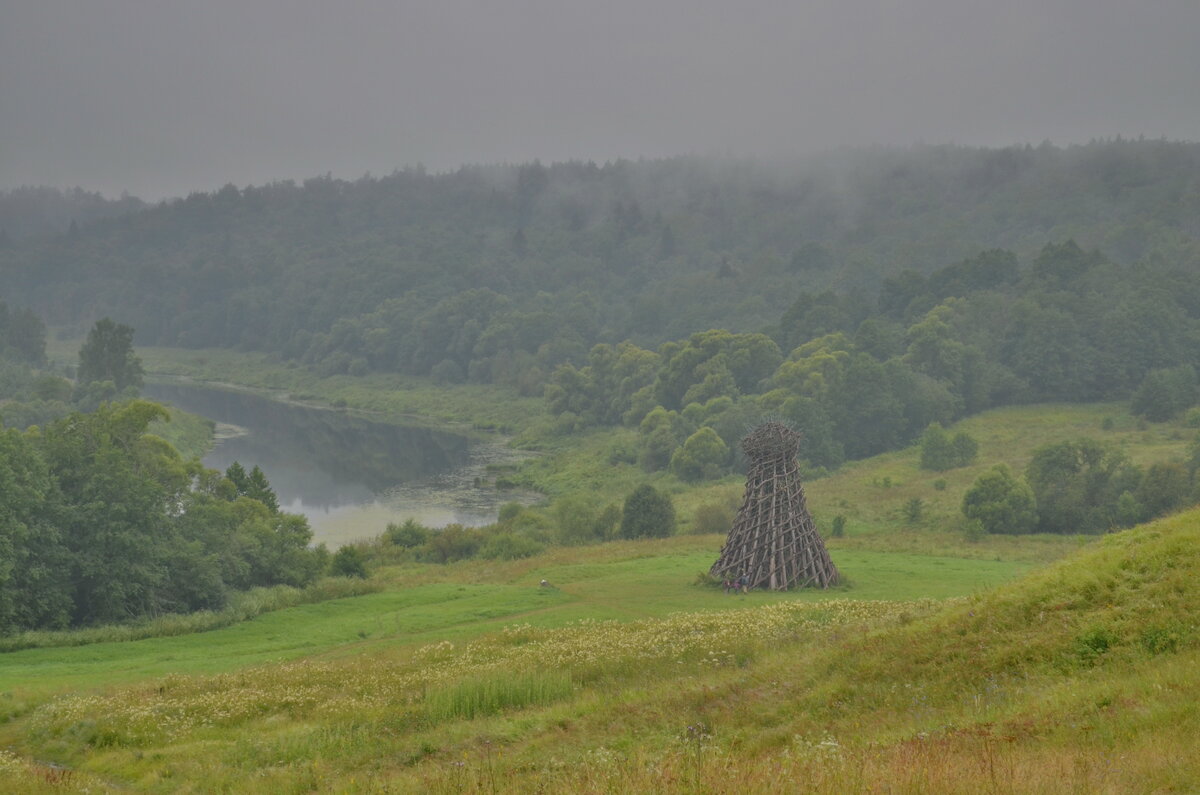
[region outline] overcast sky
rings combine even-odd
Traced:
[[[1195,0],[741,0],[492,0],[187,0],[0,0],[0,189],[31,183],[153,198],[329,173],[346,179],[420,163],[435,171],[479,162],[650,157],[685,153],[793,154],[852,144],[1079,142],[1118,135],[1200,140],[1200,3]]]

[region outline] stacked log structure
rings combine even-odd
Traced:
[[[712,576],[736,580],[746,576],[749,587],[780,590],[796,587],[828,588],[839,583],[839,575],[808,511],[797,460],[802,435],[779,421],[769,421],[758,426],[742,440],[741,446],[749,462],[749,469],[743,501],[719,558],[711,569]]]

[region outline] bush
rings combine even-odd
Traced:
[[[411,517],[405,520],[403,524],[389,523],[383,537],[385,543],[409,549],[421,546],[429,540],[430,530],[420,524]]]
[[[734,512],[727,506],[718,502],[709,502],[701,505],[694,511],[692,523],[692,532],[696,534],[729,534],[735,518]]]
[[[1032,532],[1037,524],[1038,516],[1033,492],[1027,484],[1016,479],[1006,465],[998,465],[979,477],[963,496],[962,511],[967,520],[978,521],[983,530],[989,533],[1015,534]]]
[[[536,541],[526,536],[513,533],[500,533],[494,535],[485,542],[479,551],[479,556],[486,559],[514,560],[530,557],[544,551],[544,546]]]
[[[624,505],[620,527],[620,537],[628,539],[647,537],[666,537],[674,534],[676,523],[675,511],[669,496],[659,491],[649,484],[644,484],[633,491],[627,498]]]
[[[923,500],[919,497],[914,497],[907,501],[904,507],[903,512],[905,520],[908,524],[917,524],[921,519],[923,514],[924,504]]]
[[[920,443],[920,468],[929,470],[941,471],[968,465],[975,460],[978,450],[978,442],[963,431],[950,437],[939,423],[931,423],[922,435]]]
[[[1189,501],[1191,489],[1191,479],[1188,471],[1183,464],[1175,462],[1161,462],[1151,465],[1144,475],[1134,496],[1144,509],[1147,517],[1159,516],[1179,508]]]
[[[675,451],[670,460],[671,470],[683,480],[692,482],[719,477],[729,457],[729,448],[713,429],[707,426],[701,428],[689,437],[679,449]]]
[[[557,524],[559,542],[566,545],[591,543],[604,538],[605,530],[597,524],[599,510],[595,498],[587,494],[573,494],[556,501],[553,508],[553,513]]]
[[[420,550],[420,557],[425,561],[439,563],[447,563],[473,557],[482,545],[484,540],[482,532],[475,528],[468,528],[458,524],[450,524],[441,530],[431,533],[428,541]]]
[[[354,545],[347,545],[342,547],[333,555],[330,566],[330,575],[344,577],[354,577],[365,579],[368,575],[366,567],[366,558],[361,548]]]
[[[845,536],[846,519],[844,515],[839,514],[834,517],[832,521],[831,532],[831,537],[836,538],[841,538]]]

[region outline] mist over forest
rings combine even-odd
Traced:
[[[993,248],[1010,251],[1026,264],[1047,244],[1075,243],[1121,268],[1187,268],[1198,260],[1200,145],[1179,142],[1114,140],[1068,147],[850,149],[784,163],[752,159],[684,157],[656,160],[467,167],[436,175],[416,168],[350,182],[326,177],[205,193],[148,206],[130,197],[108,202],[94,193],[23,189],[0,194],[0,226],[6,241],[0,257],[10,301],[38,312],[48,323],[81,335],[98,317],[117,316],[137,329],[139,344],[269,350],[332,372],[381,370],[429,375],[438,364],[455,379],[487,382],[508,379],[504,358],[518,357],[547,375],[562,362],[581,364],[592,344],[630,339],[647,347],[713,327],[742,332],[767,330],[802,294],[831,292],[873,305],[884,281],[908,270],[925,275]]]

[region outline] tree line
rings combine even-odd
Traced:
[[[736,443],[748,424],[767,414],[787,419],[806,435],[801,454],[811,467],[828,467],[906,445],[929,430],[991,407],[1031,402],[1130,399],[1133,412],[1157,421],[1183,412],[1200,400],[1195,369],[1200,365],[1200,283],[1174,264],[1126,268],[1069,241],[1047,245],[1023,268],[1013,252],[989,250],[924,276],[911,270],[885,280],[875,301],[841,293],[802,294],[765,333],[702,332],[651,350],[630,343],[595,345],[583,366],[563,364],[553,372],[545,392],[548,409],[565,432],[586,425],[628,425],[639,429],[639,448],[626,454],[650,470],[670,468],[687,480],[724,473],[737,464]],[[928,455],[953,461],[955,439]]]
[[[55,629],[124,622],[163,614],[221,609],[232,591],[280,584],[303,586],[329,570],[342,574],[357,573],[321,547],[311,548],[312,534],[304,517],[281,512],[266,476],[257,466],[247,472],[236,462],[224,473],[204,468],[197,459],[188,460],[149,428],[170,418],[163,406],[136,398],[142,382],[142,366],[132,347],[133,329],[104,318],[95,324],[80,350],[75,382],[33,367],[45,363],[45,331],[41,321],[26,310],[10,310],[0,302],[0,410],[8,427],[0,431],[0,635],[28,629]]]

